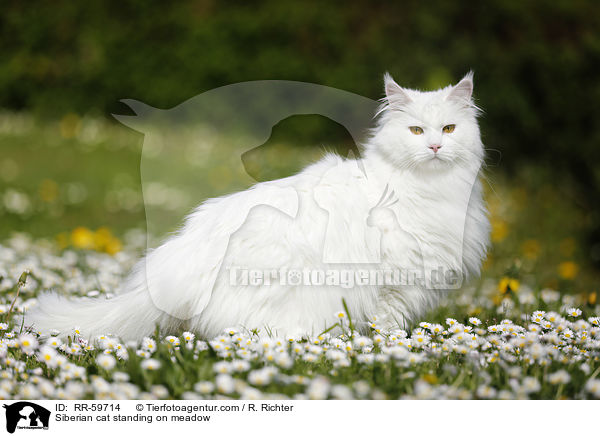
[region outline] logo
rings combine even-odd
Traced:
[[[31,402],[22,401],[7,405],[2,405],[6,410],[6,428],[9,433],[14,433],[16,429],[48,429],[51,412],[43,407]]]

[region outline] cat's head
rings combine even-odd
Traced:
[[[477,119],[479,110],[472,101],[473,76],[470,71],[458,84],[433,91],[425,92],[400,87],[388,73],[384,77],[386,95],[381,111],[379,122],[371,144],[388,161],[400,168],[425,171],[430,170],[441,171],[456,165],[479,166],[483,158],[483,151]]]

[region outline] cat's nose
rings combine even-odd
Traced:
[[[437,151],[443,146],[439,144],[433,144],[428,147],[433,150],[434,154],[435,153],[439,152]]]

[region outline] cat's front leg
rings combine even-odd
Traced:
[[[405,329],[409,327],[409,320],[406,315],[406,309],[404,304],[398,301],[398,298],[394,295],[397,291],[388,289],[384,289],[380,294],[374,315],[371,318],[371,328],[381,329],[381,331],[391,331],[399,329]]]

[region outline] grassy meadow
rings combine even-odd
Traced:
[[[215,338],[196,338],[192,331],[166,337],[159,333],[138,343],[123,343],[108,334],[89,343],[73,331],[68,341],[41,337],[23,328],[21,315],[42,291],[51,290],[75,296],[109,296],[118,291],[119,284],[146,245],[146,219],[140,172],[143,135],[113,122],[69,114],[54,122],[41,122],[25,113],[0,113],[0,398],[309,398],[314,399],[391,398],[500,398],[511,399],[600,398],[600,307],[597,297],[599,276],[582,246],[583,236],[593,218],[585,214],[568,183],[558,192],[551,182],[558,176],[538,166],[522,166],[509,175],[497,171],[502,164],[500,153],[491,149],[485,174],[486,193],[491,215],[493,244],[481,277],[455,293],[411,330],[382,331],[374,319],[370,335],[362,336],[353,329],[351,313],[338,313],[343,335],[324,334],[314,338],[266,338],[233,329]],[[197,184],[212,192],[230,192],[247,186],[249,180],[239,164],[239,157],[222,137],[210,144],[210,159],[202,163],[204,170],[197,172]],[[319,157],[323,150],[281,142],[264,151],[263,163],[272,176],[285,176]],[[168,215],[188,209],[196,203],[184,189],[157,181],[146,194],[151,196],[153,213]]]

